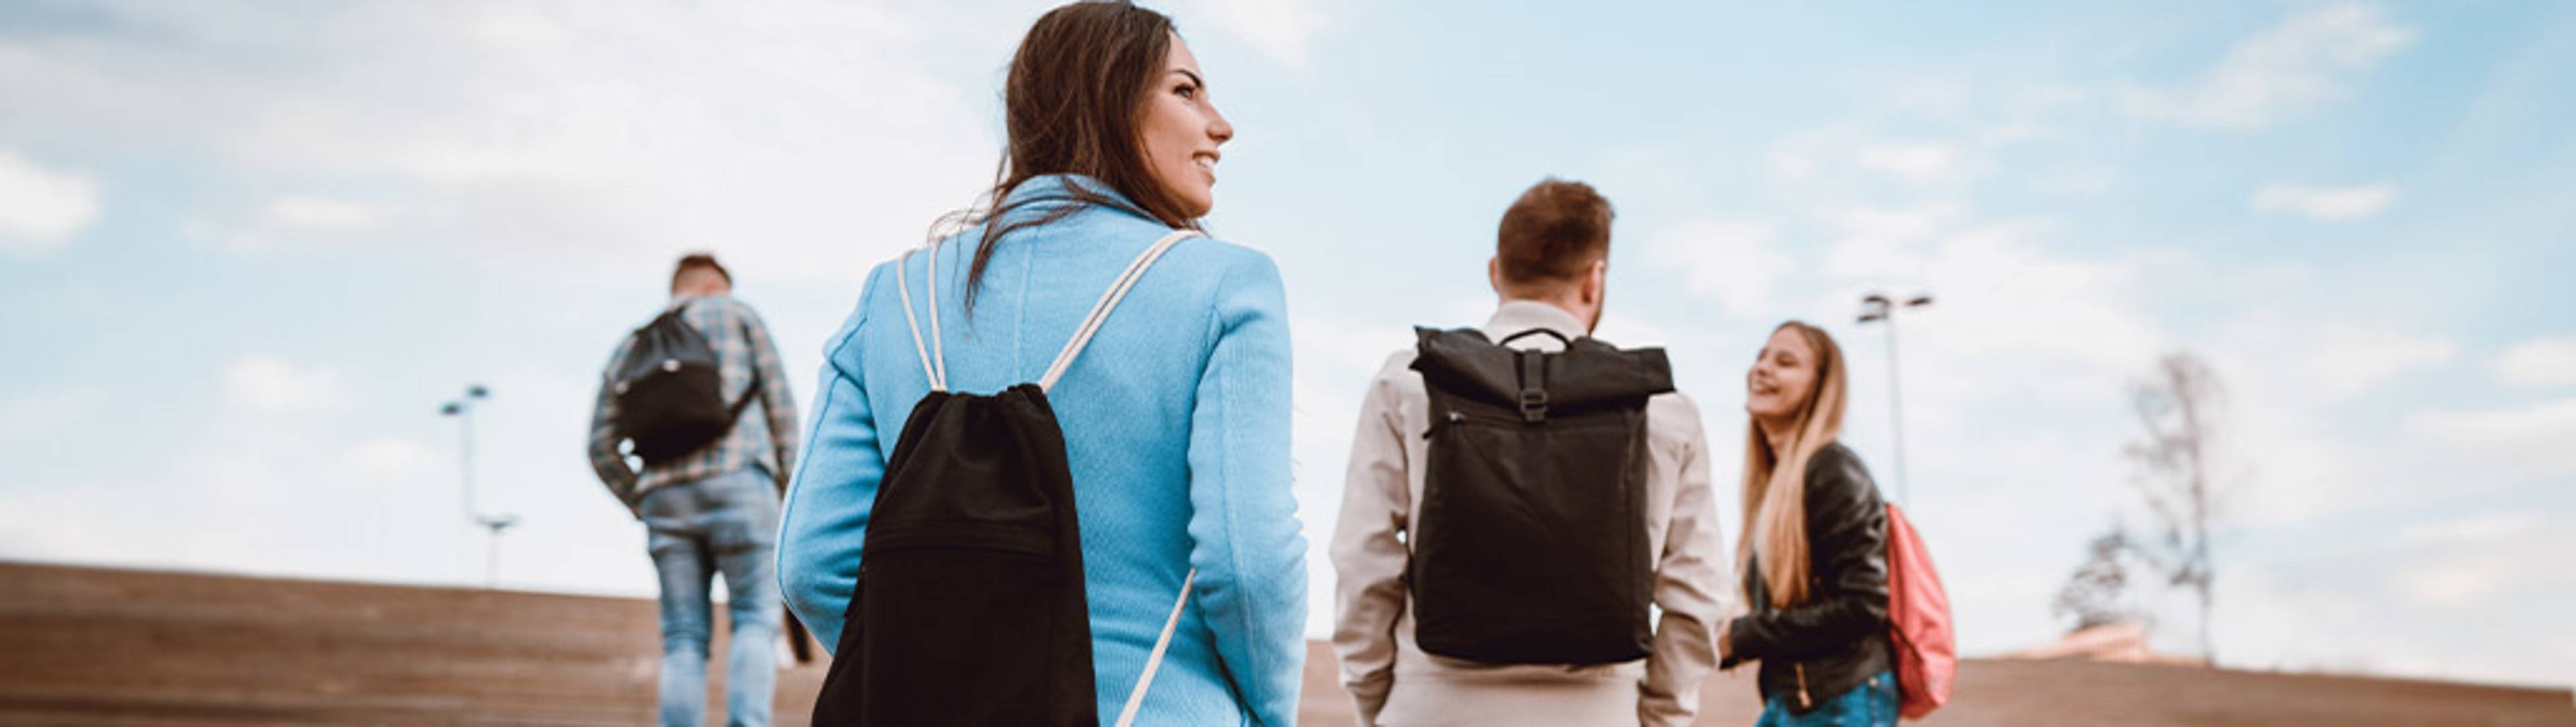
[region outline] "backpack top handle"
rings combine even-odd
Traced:
[[[1529,329],[1507,336],[1497,343],[1498,346],[1505,345],[1534,334],[1544,334],[1554,338],[1569,347],[1574,343],[1571,338],[1555,330],[1543,327]]]

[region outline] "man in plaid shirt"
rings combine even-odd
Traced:
[[[755,395],[757,408],[746,406],[723,438],[694,453],[638,471],[621,448],[615,380],[634,339],[623,340],[605,368],[592,422],[589,454],[596,473],[614,495],[648,526],[648,549],[660,577],[664,655],[659,684],[661,722],[666,725],[702,725],[711,621],[709,590],[713,574],[726,578],[732,627],[727,669],[727,708],[731,724],[768,725],[775,671],[775,644],[782,611],[773,561],[781,500],[797,447],[797,413],[775,346],[761,319],[747,306],[731,296],[731,276],[711,255],[695,254],[681,258],[672,277],[672,307],[684,307],[681,318],[705,337],[717,356],[721,389],[728,402]]]

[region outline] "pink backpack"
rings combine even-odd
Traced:
[[[1930,556],[1915,530],[1894,503],[1889,503],[1889,581],[1891,634],[1896,653],[1896,674],[1900,689],[1901,715],[1909,720],[1922,718],[1949,701],[1957,667],[1956,645],[1948,599]]]

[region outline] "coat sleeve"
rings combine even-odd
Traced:
[[[1733,661],[1773,658],[1799,659],[1826,652],[1888,628],[1889,577],[1886,560],[1886,511],[1873,482],[1855,457],[1840,453],[1828,460],[1821,457],[1808,474],[1807,519],[1817,589],[1808,601],[1793,607],[1742,616],[1731,622],[1730,643]]]
[[[1688,727],[1698,713],[1700,687],[1718,662],[1714,631],[1728,603],[1729,567],[1715,507],[1709,451],[1695,406],[1675,423],[1689,427],[1685,454],[1676,470],[1676,497],[1656,569],[1655,602],[1661,613],[1640,691],[1639,723],[1648,727]]]
[[[588,457],[597,476],[616,499],[636,517],[641,519],[638,495],[635,491],[640,476],[619,449],[623,438],[618,435],[616,424],[619,414],[615,393],[615,377],[632,343],[631,338],[621,342],[612,354],[603,372],[595,402],[587,446]]]
[[[868,294],[863,292],[859,309],[826,346],[814,418],[801,464],[796,465],[781,517],[777,562],[781,592],[799,620],[808,625],[827,650],[837,650],[849,606],[855,595],[862,543],[885,466],[879,445],[879,430],[866,396],[859,363]]]
[[[1229,267],[1216,292],[1209,334],[1215,344],[1198,381],[1188,444],[1191,564],[1197,571],[1193,604],[1211,630],[1219,654],[1257,725],[1291,725],[1296,717],[1305,651],[1303,640],[1306,594],[1305,547],[1290,482],[1291,353],[1282,282],[1272,261],[1255,253]]]
[[[797,429],[799,425],[798,410],[778,351],[764,321],[745,305],[742,311],[742,327],[758,376],[763,383],[759,392],[760,402],[772,440],[773,456],[781,471],[773,474],[782,489],[791,479],[798,447]]]
[[[1360,725],[1373,725],[1392,687],[1396,645],[1394,630],[1408,598],[1403,578],[1410,554],[1402,539],[1410,507],[1407,450],[1395,393],[1387,377],[1392,373],[1411,374],[1390,363],[1372,384],[1363,403],[1344,482],[1343,499],[1330,551],[1337,578],[1337,615],[1332,636],[1343,685],[1352,696]]]

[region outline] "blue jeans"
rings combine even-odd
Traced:
[[[696,727],[703,725],[711,622],[710,588],[713,575],[722,572],[728,589],[731,632],[725,679],[728,725],[763,727],[769,724],[776,667],[774,645],[780,626],[781,606],[773,560],[780,505],[772,476],[756,467],[654,489],[646,494],[640,507],[649,530],[648,548],[659,574],[664,653],[658,686],[662,725]]]
[[[1768,701],[1755,727],[1894,727],[1898,724],[1900,703],[1896,680],[1892,672],[1882,672],[1839,695],[1833,696],[1802,716],[1791,713],[1795,694],[1778,695]]]

